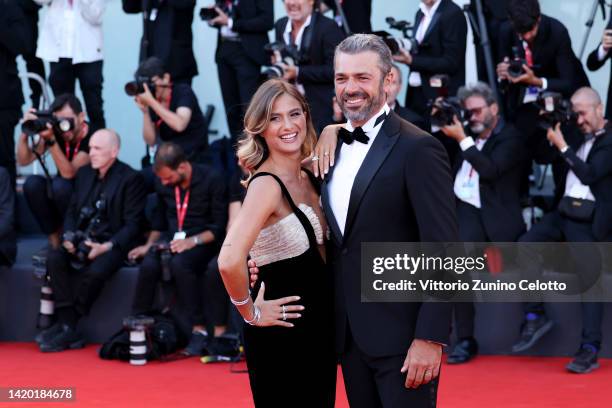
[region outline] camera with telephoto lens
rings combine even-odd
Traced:
[[[399,21],[395,20],[392,16],[385,19],[391,29],[399,30],[403,33],[403,37],[395,37],[386,31],[376,31],[372,33],[381,38],[389,48],[394,55],[400,54],[400,50],[404,50],[412,54],[416,54],[418,50],[418,41],[411,36],[411,31],[414,27],[408,22],[403,20]]]
[[[125,84],[124,89],[128,96],[136,96],[145,92],[144,88],[144,84],[146,84],[153,95],[155,95],[155,85],[150,77],[146,76],[136,76],[134,81],[131,81]]]
[[[70,118],[58,118],[50,111],[39,111],[34,114],[38,117],[36,118],[25,121],[22,125],[22,130],[26,135],[32,136],[41,132],[47,129],[47,124],[51,124],[54,134],[57,136],[74,129],[75,125],[74,119]]]
[[[523,66],[528,64],[524,58],[521,57],[519,46],[512,47],[512,52],[513,56],[509,63],[508,71],[508,75],[513,78],[519,77],[525,73]]]
[[[448,97],[448,85],[449,79],[448,75],[435,75],[430,78],[430,87],[437,89],[438,96],[433,100],[429,102],[428,106],[431,111],[431,126],[440,128],[454,124],[454,119],[455,115],[465,128],[469,123],[469,116],[467,112],[464,108],[459,97]]]
[[[91,249],[86,243],[86,241],[101,243],[106,241],[109,237],[100,230],[100,226],[106,210],[106,201],[103,196],[95,202],[94,207],[88,206],[81,207],[77,224],[77,231],[66,231],[63,235],[63,241],[67,241],[71,243],[76,250],[71,255],[71,266],[75,269],[79,270],[86,266],[89,261],[88,257]]]
[[[554,92],[542,92],[538,97],[536,104],[540,110],[540,115],[538,121],[538,126],[543,129],[546,130],[553,128],[559,123],[564,125],[577,122],[577,114],[573,111],[571,102],[568,100],[563,98],[561,94]]]
[[[289,66],[297,66],[306,63],[306,59],[302,56],[296,46],[286,44],[277,41],[277,42],[268,43],[264,46],[264,50],[270,55],[270,57],[274,56],[277,63],[273,65],[265,67],[262,73],[267,79],[278,78],[282,78],[285,73],[282,64]]]

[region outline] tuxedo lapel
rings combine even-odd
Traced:
[[[356,175],[351,191],[349,205],[344,233],[345,238],[349,233],[359,206],[367,189],[376,173],[391,151],[399,136],[400,124],[400,120],[394,112],[391,112],[380,130]]]
[[[337,244],[341,244],[343,237],[335,216],[331,208],[329,200],[329,183],[334,172],[335,167],[331,166],[328,173],[325,177],[321,190],[321,198],[322,206],[332,233],[332,237],[335,239]],[[335,162],[337,164],[342,144],[343,144],[340,139],[336,147],[335,156]]]
[[[423,15],[422,11],[419,10],[416,15],[415,22],[413,29],[412,37],[415,38],[416,38],[417,31],[420,23],[424,15]]]
[[[444,2],[443,0],[434,14],[425,34],[422,41],[424,44],[427,40],[429,35],[432,31],[438,22],[439,22],[441,13],[443,12]]]

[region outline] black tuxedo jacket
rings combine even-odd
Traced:
[[[481,150],[473,146],[464,151],[460,151],[454,165],[454,174],[457,175],[464,160],[468,161],[479,175],[481,207],[481,218],[488,237],[492,242],[514,242],[525,229],[520,201],[520,185],[522,177],[522,166],[526,158],[523,141],[520,134],[514,126],[509,124],[500,124],[497,129],[493,132]]]
[[[104,186],[102,190],[106,198],[106,218],[109,222],[112,235],[111,240],[120,251],[125,254],[138,243],[142,229],[144,217],[144,206],[146,199],[146,193],[141,173],[134,170],[126,164],[116,161],[111,167],[105,177]],[[64,223],[64,231],[75,231],[78,227],[79,213],[81,208],[90,204],[98,172],[89,165],[80,168],[75,179],[74,190]]]
[[[436,88],[430,88],[429,81],[430,77],[437,74],[449,74],[449,95],[455,95],[458,90],[465,82],[465,59],[467,32],[467,24],[463,13],[460,7],[454,4],[452,0],[442,0],[432,20],[422,41],[418,47],[418,52],[414,55],[410,70],[417,71],[421,74],[423,91],[427,99],[432,99],[438,96]],[[424,15],[420,9],[415,15],[414,36]]]
[[[605,60],[601,61],[598,58],[598,49],[601,44],[600,42],[599,45],[589,55],[587,61],[587,66],[589,70],[594,71],[599,69],[609,60],[611,55],[612,55],[610,51],[606,54]],[[608,89],[606,107],[606,118],[608,119],[612,118],[612,87],[610,87],[610,83],[609,81]],[[612,15],[607,25],[605,29],[612,29]],[[610,68],[611,76],[612,74],[612,65],[611,63]]]
[[[391,112],[382,126],[357,174],[352,188],[344,235],[342,235],[330,206],[328,184],[334,177],[333,167],[322,187],[322,202],[332,233],[328,256],[335,278],[336,326],[337,351],[341,353],[344,349],[348,324],[355,341],[363,352],[372,357],[404,355],[415,337],[447,344],[450,327],[450,305],[445,303],[361,303],[360,259],[362,242],[457,242],[458,235],[451,175],[445,151],[437,140]],[[340,142],[336,155],[342,146]]]
[[[344,33],[333,20],[328,18],[315,11],[312,15],[310,24],[304,31],[300,45],[306,59],[305,63],[299,65],[298,81],[304,86],[306,97],[310,107],[313,121],[316,129],[320,131],[327,125],[332,123],[333,109],[332,99],[334,95],[334,70],[333,63],[335,47],[344,39]],[[275,28],[276,41],[284,43],[283,35],[289,20],[286,16],[276,21]],[[306,44],[308,36],[310,36],[310,45]]]
[[[570,97],[577,89],[583,86],[589,86],[589,82],[582,65],[572,50],[571,41],[566,27],[556,19],[542,15],[535,42],[531,47],[534,65],[533,69],[536,76],[547,79],[547,90],[561,93],[566,97]],[[500,40],[499,49],[500,63],[505,56],[512,58],[512,47],[518,47],[521,58],[525,55],[522,41],[512,27],[511,22],[505,22],[500,29]],[[506,108],[508,113],[512,114],[522,102],[525,94],[526,87],[521,85],[517,86],[506,84],[507,88]]]
[[[146,13],[148,17],[153,7],[157,8],[157,15],[154,21],[147,20],[147,39],[143,37],[141,41],[148,41],[148,48],[144,51],[147,55],[142,55],[143,48],[141,43],[141,50],[140,61],[147,57],[155,56],[163,60],[174,81],[190,80],[198,74],[197,66],[192,47],[193,39],[192,31],[193,13],[196,2],[195,0],[164,0],[159,6],[157,0],[145,0]],[[124,12],[132,14],[143,12],[143,0],[122,0]]]
[[[594,218],[592,227],[594,236],[598,241],[606,241],[611,239],[612,231],[612,128],[608,126],[606,133],[596,138],[592,148],[587,157],[586,162],[577,157],[576,152],[584,142],[584,136],[577,132],[572,132],[568,129],[563,131],[569,149],[562,155],[556,147],[547,145],[549,153],[548,161],[556,167],[557,177],[555,181],[556,188],[555,192],[556,200],[560,200],[565,191],[567,173],[571,169],[582,183],[589,186],[596,200]]]
[[[272,29],[274,25],[273,0],[241,0],[234,7],[232,12],[233,24],[232,30],[236,32],[240,35],[242,45],[246,54],[259,65],[264,65],[269,64],[269,59],[263,47],[269,42],[268,31]],[[216,61],[218,61],[219,46],[221,43],[220,29],[219,31],[216,54],[215,55]]]

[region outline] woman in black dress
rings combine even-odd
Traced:
[[[334,350],[333,298],[332,276],[325,264],[324,239],[327,227],[319,199],[318,185],[312,174],[301,168],[301,162],[310,155],[317,140],[306,101],[293,85],[281,80],[270,80],[263,84],[253,97],[245,116],[245,136],[239,145],[238,156],[241,165],[249,174],[247,193],[242,207],[228,233],[219,257],[219,267],[226,289],[245,321],[245,349],[253,398],[257,407],[333,407],[335,399],[336,361]],[[259,278],[250,296],[246,261],[248,254],[259,266]]]

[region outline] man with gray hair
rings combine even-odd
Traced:
[[[81,317],[87,315],[107,280],[121,267],[128,252],[139,239],[142,227],[145,197],[144,183],[140,173],[118,160],[120,141],[118,134],[111,129],[100,129],[92,135],[89,145],[90,164],[82,167],[77,172],[74,189],[64,223],[64,234],[61,248],[50,250],[47,257],[47,268],[54,294],[57,323],[39,334],[36,338],[42,352],[55,352],[84,346],[84,341],[77,331],[77,324]]]
[[[366,242],[455,242],[458,237],[449,165],[445,151],[438,140],[401,118],[389,108],[386,98],[391,80],[392,55],[381,39],[373,35],[357,34],[347,38],[335,49],[335,97],[348,122],[339,134],[340,142],[335,152],[335,164],[326,176],[322,188],[322,204],[332,232],[332,239],[328,254],[335,276],[336,343],[340,358],[350,407],[433,407],[436,403],[437,382],[443,345],[448,342],[450,306],[444,303],[382,303],[361,301],[361,243]],[[317,149],[326,160],[331,152]],[[317,152],[312,160],[320,159]]]
[[[459,144],[460,150],[452,170],[455,177],[454,187],[460,238],[463,242],[515,242],[525,229],[520,202],[520,182],[525,154],[520,134],[513,125],[506,124],[499,115],[499,107],[493,92],[487,84],[480,82],[473,85],[459,88],[458,97],[465,112],[466,128],[456,115],[452,123],[441,128],[442,133]],[[473,303],[464,302],[453,305],[454,327],[458,340],[447,359],[449,364],[466,363],[478,353],[478,345],[474,337],[474,319],[475,311]]]

